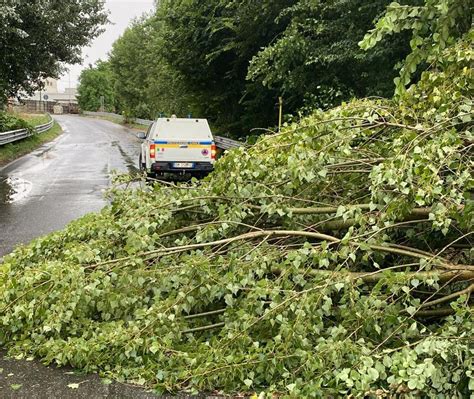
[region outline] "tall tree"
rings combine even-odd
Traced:
[[[102,105],[106,111],[115,111],[114,83],[109,62],[98,61],[95,66],[90,65],[89,68],[83,70],[80,75],[79,79],[78,94],[78,102],[81,109],[88,111],[98,111]],[[101,99],[103,96],[103,103]]]
[[[102,25],[107,22],[107,14],[102,0],[27,0],[7,0],[2,3],[0,11],[1,22],[0,27],[0,104],[4,102],[8,96],[13,96],[22,91],[30,93],[39,88],[46,77],[59,77],[64,65],[78,63],[81,55],[81,48],[86,45],[103,31]]]
[[[128,114],[139,117],[144,117],[149,114],[149,107],[143,94],[143,85],[150,66],[146,64],[144,58],[149,40],[144,24],[139,21],[135,21],[113,45],[110,55],[110,63],[111,69],[114,75],[115,85],[115,92],[123,110]]]
[[[162,24],[156,17],[152,16],[136,20],[114,44],[110,56],[110,66],[116,83],[114,88],[118,102],[122,111],[131,116],[147,118],[153,118],[160,113],[182,115],[193,111],[189,93],[184,90],[181,76],[175,69],[171,68],[163,55],[166,50],[163,43]]]
[[[286,18],[275,21],[282,9],[294,4],[296,0],[278,0],[268,1],[234,0],[230,1],[216,0],[202,1],[164,0],[158,9],[158,16],[164,23],[164,55],[172,67],[184,77],[184,83],[188,91],[195,95],[195,107],[199,108],[200,113],[210,119],[222,130],[236,134],[247,134],[250,127],[274,125],[276,121],[274,105],[278,95],[273,91],[246,81],[248,63],[261,47],[266,46],[285,29]]]

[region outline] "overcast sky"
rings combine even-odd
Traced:
[[[84,48],[83,53],[83,61],[82,65],[69,66],[70,71],[71,87],[77,86],[77,80],[81,70],[92,64],[99,59],[107,59],[107,54],[111,49],[113,42],[121,35],[132,20],[146,12],[151,12],[154,8],[154,0],[106,0],[105,4],[110,13],[109,18],[112,23],[106,26],[106,30],[103,34],[93,41],[90,47]],[[60,90],[63,90],[69,86],[69,74],[67,73],[61,77],[59,84]]]

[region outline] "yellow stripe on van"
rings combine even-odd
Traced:
[[[181,148],[182,145],[183,147],[184,148],[188,148],[197,149],[208,148],[212,145],[194,144],[154,144],[159,148]]]

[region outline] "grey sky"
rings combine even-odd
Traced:
[[[154,9],[154,0],[106,0],[105,4],[110,13],[109,18],[112,23],[106,26],[106,31],[92,43],[90,47],[84,48],[83,53],[83,65],[74,65],[69,67],[70,71],[71,85],[74,88],[77,84],[77,80],[81,70],[92,64],[99,59],[106,59],[108,53],[111,49],[113,43],[124,31],[130,22],[135,18]],[[67,73],[61,77],[59,84],[60,90],[69,86],[69,74]]]

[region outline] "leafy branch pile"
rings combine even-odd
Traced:
[[[467,397],[474,392],[472,296],[474,276],[472,249],[473,204],[472,199],[472,64],[474,57],[471,32],[464,40],[444,50],[442,59],[396,101],[370,99],[356,100],[326,112],[317,112],[279,133],[263,137],[251,148],[232,151],[216,164],[216,171],[204,181],[185,185],[160,184],[139,189],[113,189],[110,206],[70,224],[66,229],[37,240],[6,257],[0,268],[0,343],[15,353],[30,353],[48,362],[56,362],[155,387],[162,391],[268,392],[295,397],[363,396],[384,397]]]

